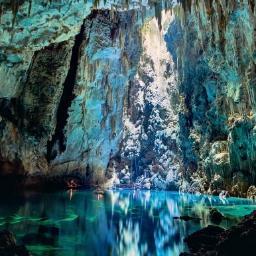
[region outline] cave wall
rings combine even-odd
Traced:
[[[134,181],[136,186],[145,188],[174,189],[193,192],[204,192],[218,194],[224,189],[235,195],[245,195],[248,188],[255,183],[255,95],[255,2],[250,0],[160,1],[123,1],[45,0],[17,1],[1,0],[0,5],[0,166],[1,174],[15,174],[31,176],[59,177],[72,176],[79,177],[83,183],[93,184],[100,183],[129,185]]]
[[[66,143],[64,151],[57,152],[57,156],[52,160],[53,170],[54,173],[59,172],[63,173],[65,169],[69,172],[79,169],[93,179],[99,180],[104,178],[106,168],[107,169],[110,158],[116,154],[119,149],[119,145],[122,138],[123,124],[123,116],[124,100],[128,84],[135,74],[140,54],[140,25],[129,26],[128,24],[136,22],[136,12],[132,11],[117,13],[111,13],[108,11],[95,11],[85,20],[84,27],[84,33],[77,70],[77,74],[74,89],[74,98],[69,109],[68,117],[64,133],[66,139]],[[109,178],[113,177],[110,172]],[[62,112],[64,107],[60,106]]]
[[[57,110],[63,90],[63,85],[69,69],[71,54],[75,36],[79,31],[84,18],[89,14],[90,8],[80,1],[72,2],[44,1],[0,1],[0,8],[0,74],[1,80],[0,93],[1,129],[0,164],[1,174],[9,174],[18,172],[19,174],[40,175],[48,173],[49,165],[46,158],[47,152],[47,142],[53,134],[55,127]]]
[[[193,1],[176,10],[176,19],[170,26],[166,39],[169,50],[177,59],[177,65],[179,81],[180,106],[179,113],[179,143],[182,155],[184,181],[182,188],[189,191],[209,192],[218,194],[222,190],[227,190],[234,195],[245,195],[249,186],[255,184],[256,159],[255,150],[255,65],[255,17],[255,1],[230,1],[214,0],[212,1]]]
[[[123,107],[129,82],[136,73],[141,47],[140,29],[142,22],[135,7],[120,11],[111,4],[100,7],[101,3],[78,1],[25,1],[16,3],[1,3],[1,52],[0,73],[1,77],[0,98],[1,143],[0,150],[0,163],[1,175],[14,174],[26,175],[34,178],[42,176],[52,178],[71,176],[78,177],[82,183],[92,184],[105,182],[105,172],[109,164],[109,159],[119,151],[119,145],[122,138],[123,122]],[[107,177],[110,181],[114,174],[109,170]]]

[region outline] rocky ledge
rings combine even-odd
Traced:
[[[226,230],[220,227],[211,225],[188,236],[185,240],[191,253],[183,253],[179,256],[228,256],[255,255],[255,250],[253,253],[253,248],[255,247],[256,239],[256,211],[254,211],[249,215],[245,216],[241,222],[237,225],[230,228]]]

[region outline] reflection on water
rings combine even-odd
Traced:
[[[47,194],[27,194],[23,199],[15,197],[0,199],[0,229],[6,228],[14,232],[19,242],[25,243],[34,256],[74,256],[97,255],[170,255],[175,256],[186,249],[183,240],[185,236],[209,224],[209,207],[214,206],[230,218],[222,221],[221,226],[227,227],[237,222],[241,216],[250,213],[255,207],[252,201],[232,198],[227,200],[216,197],[199,196],[169,192],[160,192],[120,190],[107,192],[104,196],[100,197],[89,191],[75,191]],[[186,222],[172,218],[181,215],[197,216],[202,219]]]

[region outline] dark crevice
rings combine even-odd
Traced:
[[[85,27],[83,22],[80,32],[76,35],[75,39],[75,43],[72,50],[72,54],[70,62],[70,67],[67,76],[63,85],[63,91],[58,108],[57,113],[57,121],[56,125],[55,132],[50,141],[48,141],[47,148],[47,156],[48,162],[56,157],[57,152],[53,152],[54,145],[57,143],[57,148],[59,152],[64,152],[66,148],[65,141],[65,137],[64,130],[67,123],[68,115],[68,111],[75,96],[73,92],[75,84],[79,58],[80,50],[81,45],[83,41]]]
[[[4,118],[15,125],[16,126],[18,126],[18,118],[16,117],[20,116],[18,114],[17,100],[15,98],[9,99],[4,98],[0,98],[0,116]]]

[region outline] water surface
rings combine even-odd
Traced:
[[[209,207],[214,206],[229,218],[219,224],[224,227],[228,227],[238,222],[242,216],[249,213],[256,208],[254,202],[250,200],[231,198],[225,200],[218,197],[201,196],[171,192],[145,191],[119,190],[117,191],[109,191],[103,196],[97,195],[90,191],[68,191],[53,193],[26,193],[24,197],[10,197],[4,196],[0,201],[0,229],[6,228],[14,232],[18,241],[25,243],[28,249],[36,256],[63,256],[112,255],[167,255],[176,256],[187,248],[182,240],[189,234],[211,223],[209,217]],[[180,215],[188,215],[201,218],[200,219],[186,222],[172,218]]]

